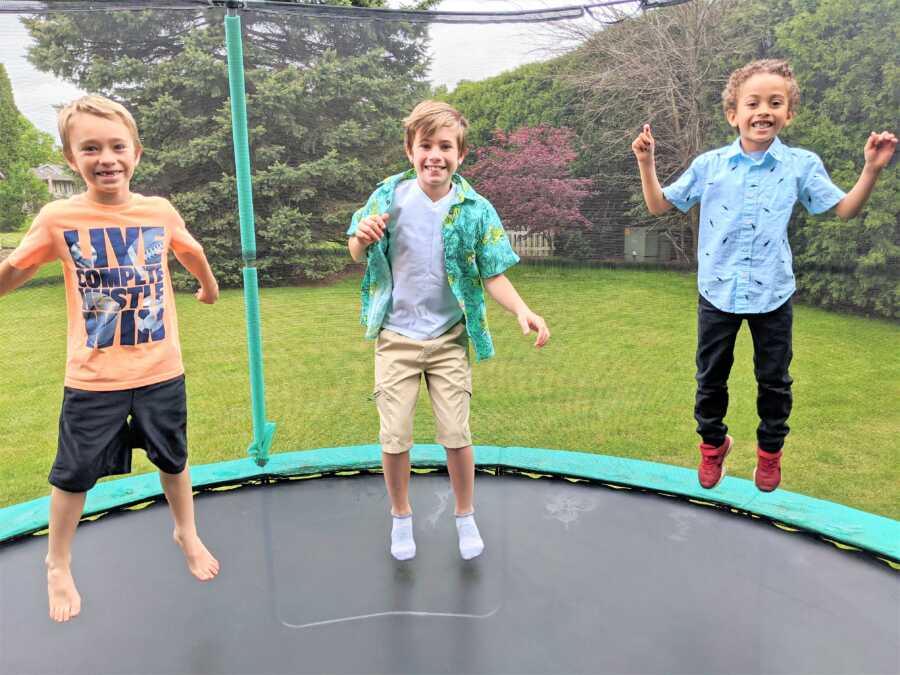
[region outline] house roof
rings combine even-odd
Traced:
[[[58,165],[52,164],[43,164],[32,170],[35,175],[43,180],[65,181],[74,182],[74,180],[70,174],[68,174],[64,168]]]

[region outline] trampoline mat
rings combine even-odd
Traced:
[[[81,617],[59,626],[47,618],[44,571],[46,537],[32,537],[0,547],[0,672],[18,675],[37,673],[557,673],[900,673],[900,576],[886,566],[805,535],[787,533],[765,522],[663,496],[560,480],[477,476],[477,518],[487,551],[475,561],[461,561],[456,546],[452,496],[446,474],[414,475],[411,490],[418,554],[412,562],[395,562],[388,553],[389,507],[382,478],[376,475],[300,480],[202,495],[195,500],[201,536],[223,565],[218,579],[204,585],[191,578],[171,537],[171,520],[164,502],[139,511],[114,514],[80,528],[75,540],[73,570],[84,601]]]

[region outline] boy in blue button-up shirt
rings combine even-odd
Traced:
[[[699,242],[697,247],[699,300],[695,417],[702,440],[699,480],[704,489],[716,487],[726,474],[724,461],[733,444],[723,420],[728,406],[727,380],[732,366],[735,340],[743,320],[747,319],[754,342],[754,364],[758,387],[758,460],[753,479],[760,490],[768,492],[777,488],[781,478],[780,462],[792,401],[789,367],[792,356],[792,295],[796,288],[786,230],[794,206],[798,201],[813,215],[833,208],[840,219],[855,218],[866,202],[881,171],[892,158],[898,139],[891,132],[871,133],[864,148],[865,166],[854,188],[846,194],[832,183],[818,155],[784,145],[776,135],[792,121],[799,101],[799,88],[788,64],[780,60],[755,61],[733,72],[722,95],[726,121],[740,133],[732,144],[700,155],[676,182],[662,190],[656,174],[653,137],[648,124],[631,145],[639,165],[645,201],[651,213],[658,216],[674,206],[683,212],[700,202]]]

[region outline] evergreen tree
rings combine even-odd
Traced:
[[[317,19],[300,12],[248,12],[242,15],[242,24],[259,273],[263,282],[284,282],[323,277],[347,264],[344,233],[352,211],[362,203],[375,184],[403,161],[401,120],[418,100],[427,95],[426,26],[395,22]],[[29,57],[40,68],[72,81],[84,90],[105,94],[125,104],[136,118],[146,150],[132,186],[137,192],[169,196],[202,243],[222,284],[240,284],[242,267],[235,188],[223,12],[109,12],[43,15],[25,21],[36,42]]]

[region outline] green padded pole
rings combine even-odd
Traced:
[[[238,3],[229,1],[225,25],[228,64],[234,150],[242,247],[244,291],[249,359],[253,431],[253,441],[247,450],[259,466],[264,466],[268,461],[271,444],[275,429],[275,424],[266,420],[266,414],[257,271],[255,267],[256,261],[256,248],[249,152],[240,18],[237,14]]]

